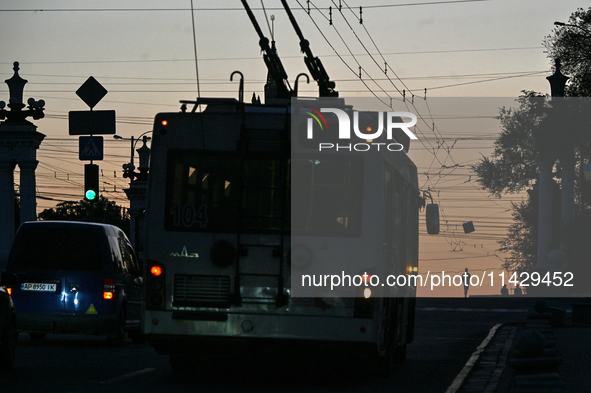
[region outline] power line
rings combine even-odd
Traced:
[[[398,52],[392,52],[380,53],[381,56],[427,54],[460,53],[500,51],[523,50],[540,50],[545,48],[541,46],[539,47],[514,47],[492,48],[461,49],[439,50],[412,51]],[[80,64],[115,63],[154,63],[171,62],[175,63],[182,62],[193,62],[195,59],[143,59],[141,60],[96,60],[58,61],[29,61],[25,63],[32,65],[63,64]],[[253,60],[260,61],[260,57],[216,57],[214,58],[203,58],[199,61],[238,61]],[[283,59],[299,59],[302,57],[293,55],[291,56],[282,56]],[[337,55],[328,53],[318,55],[321,57],[336,57]],[[368,53],[356,53],[355,56],[368,56]],[[12,65],[12,62],[0,62],[3,65]],[[134,79],[146,79],[137,77]],[[126,77],[124,79],[133,79]],[[350,56],[345,54],[344,57]],[[162,78],[153,78],[156,79],[164,79]],[[374,56],[377,54],[370,54]]]
[[[434,87],[430,87],[429,90],[434,90],[439,89],[459,86],[472,84],[481,83],[500,80],[526,76],[538,75],[543,74],[548,72],[546,71],[540,71],[536,72],[532,72],[516,75],[502,77],[494,78],[487,79],[479,81],[475,81],[453,84]]]
[[[244,11],[244,8],[222,8],[210,7],[208,8],[122,8],[88,8],[84,9],[76,8],[59,8],[51,9],[47,8],[43,9],[0,9],[0,12],[80,12],[164,12],[203,11]],[[442,1],[435,1],[411,3],[392,4],[380,5],[371,5],[363,6],[363,8],[385,8],[404,7],[415,6],[438,5],[461,3],[466,3],[490,1],[491,0],[446,0]],[[283,8],[278,7],[274,8],[267,8],[267,10],[274,11],[283,10]],[[254,11],[258,11],[263,10],[263,8],[250,8]]]

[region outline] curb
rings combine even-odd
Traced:
[[[500,381],[505,368],[517,327],[503,324],[497,324],[491,328],[487,336],[472,354],[463,368],[446,391],[446,393],[469,392],[494,392]],[[498,337],[498,340],[493,340]]]

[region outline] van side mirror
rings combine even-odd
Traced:
[[[426,223],[428,235],[429,234],[435,235],[440,233],[440,226],[439,213],[438,204],[431,203],[426,206]]]
[[[3,272],[0,277],[0,286],[7,286],[11,287],[17,285],[18,283],[18,278],[15,274],[11,273]]]

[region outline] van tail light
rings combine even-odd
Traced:
[[[153,261],[148,261],[148,271],[146,283],[146,308],[150,310],[164,310],[165,308],[166,289],[165,268],[163,264]]]
[[[106,278],[104,281],[104,287],[103,298],[109,300],[114,298],[115,286],[115,280],[111,278]]]

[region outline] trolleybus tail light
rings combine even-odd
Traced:
[[[10,287],[6,287],[6,290],[9,296],[10,295],[12,294],[12,288]]]
[[[109,300],[114,298],[115,284],[115,282],[113,278],[107,278],[105,279],[104,280],[104,287],[103,298]]]
[[[166,119],[161,119],[158,121],[156,121],[156,124],[155,128],[159,128],[158,132],[159,131],[161,135],[166,135],[168,131],[167,126],[169,125],[169,121]],[[156,130],[157,129],[153,130],[156,131]]]
[[[155,265],[151,267],[150,272],[153,276],[157,277],[161,275],[162,273],[162,267],[158,265]]]
[[[153,310],[162,310],[165,306],[165,269],[163,264],[153,261],[148,261],[149,271],[146,282],[147,296],[146,308]]]

